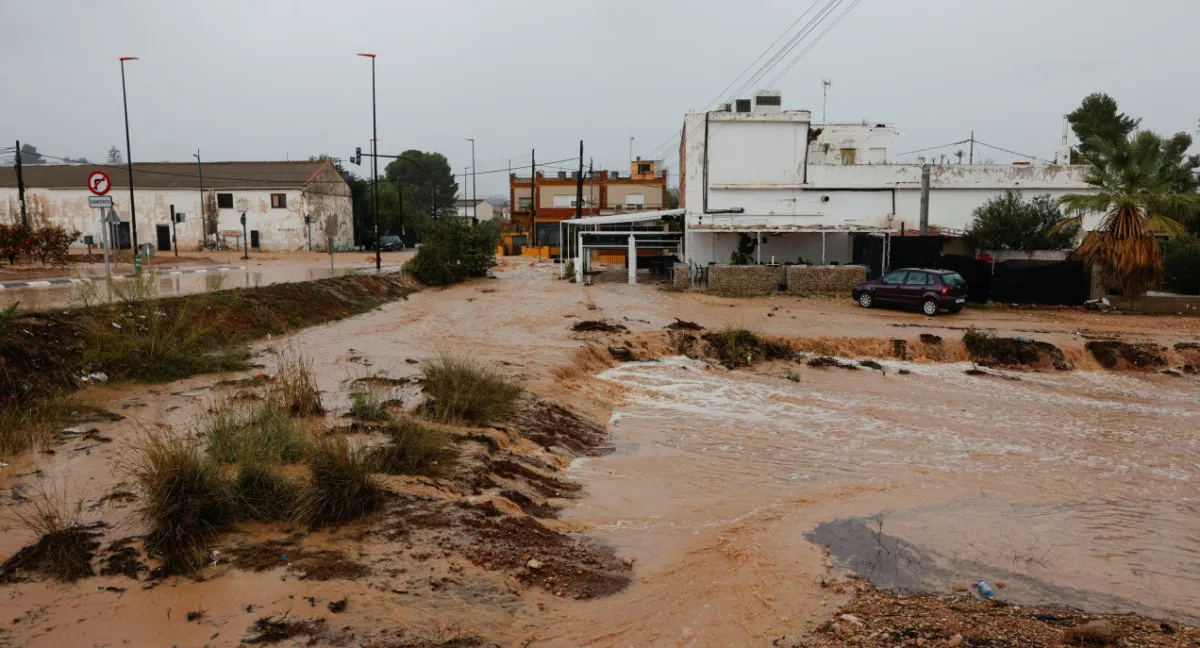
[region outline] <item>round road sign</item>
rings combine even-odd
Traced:
[[[88,189],[94,194],[98,196],[102,196],[108,193],[111,187],[111,181],[109,177],[105,172],[97,170],[89,174],[88,179]]]

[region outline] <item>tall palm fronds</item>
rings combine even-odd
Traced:
[[[1118,287],[1124,296],[1131,298],[1142,295],[1162,279],[1162,251],[1154,235],[1163,234],[1174,237],[1186,234],[1185,228],[1172,217],[1200,209],[1200,194],[1174,193],[1169,168],[1164,162],[1161,140],[1152,133],[1146,132],[1119,144],[1095,139],[1092,144],[1097,152],[1087,158],[1091,165],[1084,179],[1100,191],[1095,195],[1071,194],[1061,197],[1059,202],[1073,218],[1067,221],[1080,222],[1085,215],[1092,213],[1104,214],[1095,230],[1087,233],[1072,255],[1088,264],[1099,266],[1108,285]]]

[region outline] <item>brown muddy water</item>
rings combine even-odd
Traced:
[[[1020,603],[1057,603],[1099,611],[1136,611],[1194,622],[1200,619],[1200,450],[1196,383],[1190,380],[1099,373],[1021,374],[1019,381],[963,375],[969,365],[884,363],[888,372],[800,369],[800,383],[767,373],[728,372],[680,357],[658,362],[625,364],[600,375],[628,392],[610,423],[615,454],[577,461],[574,472],[589,493],[569,515],[638,560],[638,580],[629,591],[602,602],[573,608],[548,635],[552,645],[747,645],[798,632],[822,604],[822,560],[814,547],[829,545],[835,569],[853,569],[881,585],[942,591],[983,578],[1005,583],[999,598]]]
[[[620,365],[592,380],[560,381],[555,374],[589,338],[570,332],[573,321],[608,318],[638,334],[659,331],[677,316],[714,328],[728,323],[778,335],[909,337],[921,332],[960,335],[945,326],[989,325],[1009,334],[1036,327],[1038,337],[1078,349],[1078,328],[1117,328],[1167,344],[1200,334],[1195,319],[1104,318],[1091,314],[971,313],[933,320],[902,312],[857,310],[848,303],[786,299],[730,300],[619,284],[584,288],[549,278],[556,268],[508,261],[494,280],[423,292],[370,313],[255,345],[264,372],[275,371],[277,350],[311,357],[332,425],[343,424],[348,381],[369,376],[404,378],[418,373],[417,361],[444,350],[498,361],[529,390],[602,420],[610,413],[611,455],[574,461],[566,473],[583,486],[583,495],[546,526],[607,541],[635,564],[630,589],[602,599],[568,601],[442,550],[436,528],[395,541],[378,525],[313,533],[298,541],[305,551],[333,551],[370,568],[368,577],[313,582],[286,566],[254,573],[215,562],[200,582],[171,578],[155,585],[118,576],[99,576],[70,585],[38,582],[0,585],[0,646],[181,645],[235,646],[260,616],[290,614],[293,619],[327,618],[331,628],[348,628],[343,645],[396,628],[441,641],[476,635],[505,646],[754,646],[803,635],[846,599],[832,582],[853,570],[887,586],[943,591],[984,578],[1006,583],[998,597],[1016,602],[1048,601],[1100,611],[1135,611],[1200,623],[1200,445],[1197,379],[1094,371],[1016,374],[1021,380],[963,374],[968,365],[882,362],[887,371],[819,369],[794,364],[731,372],[683,358]],[[138,502],[111,496],[133,488],[123,465],[141,433],[160,429],[195,435],[212,405],[242,389],[209,375],[160,386],[129,385],[93,389],[91,399],[126,419],[88,425],[112,442],[74,437],[53,445],[54,454],[26,453],[0,469],[0,502],[7,508],[42,485],[63,485],[84,499],[88,520],[109,523],[103,544],[145,532],[133,515]],[[287,525],[250,525],[221,539],[222,552],[303,531]],[[389,478],[388,487],[435,502],[457,497],[428,479]],[[6,558],[30,540],[0,512],[0,551]],[[568,460],[525,441],[512,449],[559,466]],[[336,616],[324,606],[346,596],[351,605]]]

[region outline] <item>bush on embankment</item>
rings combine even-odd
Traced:
[[[470,278],[486,276],[489,269],[497,264],[495,253],[500,242],[499,224],[490,221],[476,224],[465,223],[462,219],[445,218],[437,221],[431,221],[422,232],[422,242],[416,255],[405,265],[405,269],[423,284],[431,286],[444,286],[463,281]]]
[[[396,274],[352,276],[199,294],[183,297],[122,301],[112,304],[72,310],[18,315],[0,330],[0,419],[81,387],[81,376],[103,372],[109,380],[169,381],[197,373],[245,368],[247,343],[270,334],[280,334],[371,310],[385,302],[403,298],[420,288],[408,275]],[[17,453],[36,440],[17,426],[0,427],[0,447],[6,452]]]

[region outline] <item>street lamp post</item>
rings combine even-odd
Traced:
[[[360,53],[359,56],[371,58],[372,98],[372,120],[373,124],[372,141],[372,169],[374,216],[374,234],[375,256],[377,272],[381,270],[381,259],[379,239],[379,217],[377,155],[378,146],[377,141],[376,97],[375,78],[375,61],[376,55],[372,53]]]
[[[132,160],[127,99],[125,77],[125,70],[124,65],[126,61],[138,60],[138,57],[120,57],[122,88],[126,141],[127,145],[126,157],[130,197],[130,214],[132,246],[134,254],[135,272],[140,272],[141,267],[137,233],[136,216],[136,209],[134,195],[134,183],[132,169]]]
[[[472,203],[472,222],[477,224],[477,206],[476,179],[477,170],[475,156],[475,138],[465,138],[471,142],[472,158],[471,170],[472,188],[472,195],[471,199]]]

